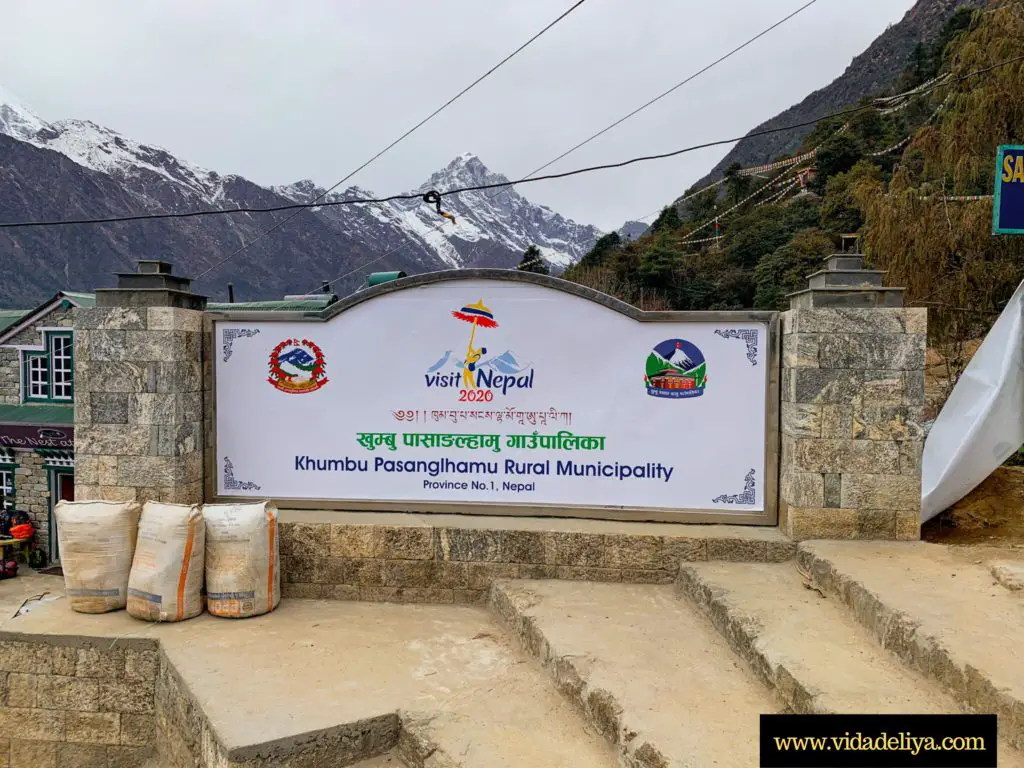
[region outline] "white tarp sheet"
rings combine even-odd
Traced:
[[[958,381],[927,437],[924,450],[922,472],[922,522],[930,519],[966,496],[1024,444],[1024,282],[1015,293]]]

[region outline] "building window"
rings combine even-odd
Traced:
[[[15,467],[11,465],[0,465],[0,498],[4,501],[7,506],[13,508],[15,493]]]
[[[69,402],[73,401],[73,335],[69,332],[44,333],[44,351],[25,352],[24,365],[24,397],[25,401]]]

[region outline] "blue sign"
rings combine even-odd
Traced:
[[[999,146],[997,157],[998,161],[996,175],[993,214],[993,234],[1024,234],[1024,146],[1014,145]]]

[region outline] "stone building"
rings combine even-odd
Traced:
[[[33,310],[6,310],[0,313],[0,490],[7,506],[28,512],[37,531],[37,543],[50,560],[59,560],[51,510],[57,499],[74,499],[74,369],[73,352],[75,307],[92,307],[94,300],[93,294],[61,292]]]

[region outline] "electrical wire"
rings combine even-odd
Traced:
[[[564,172],[510,181],[460,187],[438,192],[441,196],[452,195],[565,178],[584,174],[625,167],[639,163],[667,159],[700,150],[735,143],[745,138],[754,138],[814,126],[820,121],[849,116],[876,109],[873,103],[827,114],[815,119],[778,127],[754,131],[742,136],[710,141],[663,153],[640,156],[617,162],[584,167]],[[299,203],[259,208],[247,207],[193,211],[177,213],[143,214],[93,219],[69,219],[61,220],[0,223],[0,229],[63,226],[77,224],[99,224],[141,220],[171,219],[242,213],[267,213],[289,210],[421,199],[423,195],[416,193],[406,193],[380,198],[352,198],[343,200],[312,203]],[[998,63],[935,86],[932,90],[965,80],[1017,62],[1024,61],[1024,54]]]
[[[587,0],[578,0],[574,4],[521,45],[434,111],[381,150],[330,187],[314,197],[306,207],[311,207],[379,158],[446,109],[468,92],[581,6]],[[201,273],[196,279],[200,279],[230,260],[259,240],[282,226],[300,214],[304,210],[300,208],[258,235],[250,241]]]

